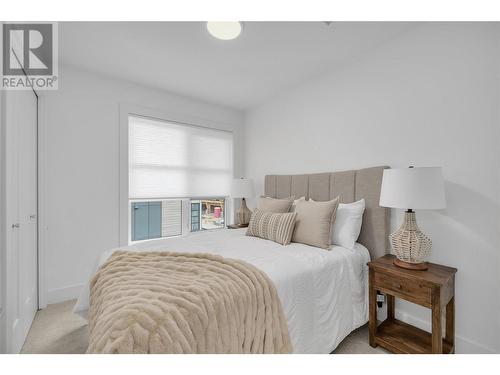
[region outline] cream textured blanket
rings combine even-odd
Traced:
[[[288,353],[292,351],[287,325],[275,287],[267,275],[248,263],[211,254],[163,252],[138,252],[116,251],[97,272],[90,284],[90,301],[89,318],[90,338],[87,353]]]

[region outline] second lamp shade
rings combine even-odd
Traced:
[[[416,168],[386,169],[384,171],[379,205],[385,207],[411,209],[441,209],[446,207],[444,188],[444,184],[441,167],[414,167]]]

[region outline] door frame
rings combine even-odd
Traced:
[[[47,228],[44,215],[46,202],[45,197],[46,188],[45,182],[46,160],[45,153],[46,145],[44,125],[46,123],[43,110],[44,96],[37,94],[37,196],[37,223],[38,227],[37,238],[38,270],[38,309],[40,310],[47,307],[47,294],[48,296],[47,280],[45,248]]]
[[[0,182],[0,353],[6,353],[7,349],[6,326],[6,275],[6,243],[6,231],[7,227],[6,220],[6,199],[5,192],[6,184],[5,182],[6,178],[5,158],[6,154],[5,129],[5,97],[4,90],[0,90],[0,177],[1,175]]]
[[[0,176],[3,176],[0,180],[0,234],[2,239],[0,243],[0,303],[3,311],[0,311],[0,353],[17,353],[21,349],[22,344],[13,341],[14,337],[11,337],[11,327],[14,323],[10,311],[10,307],[12,303],[17,303],[17,301],[9,301],[10,295],[7,290],[6,286],[10,279],[18,275],[8,271],[7,263],[11,257],[11,252],[12,234],[9,219],[7,208],[7,191],[8,183],[13,177],[8,166],[8,161],[12,156],[8,155],[11,148],[8,147],[6,139],[9,131],[11,131],[8,126],[7,105],[10,95],[8,91],[2,90],[0,92],[1,109],[0,126]],[[36,210],[36,230],[35,234],[36,244],[36,265],[37,275],[35,275],[36,284],[36,296],[37,300],[36,305],[39,310],[40,306],[40,257],[39,234],[40,230],[39,209],[40,203],[39,176],[40,172],[39,163],[39,97],[36,91],[32,89],[35,98],[36,114],[35,137],[35,152],[37,160],[35,165],[36,183],[36,195],[37,199]]]

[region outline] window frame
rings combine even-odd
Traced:
[[[120,103],[119,106],[119,207],[118,240],[119,246],[126,246],[137,243],[138,241],[131,242],[131,210],[129,194],[129,116],[143,117],[160,121],[176,123],[182,125],[200,127],[216,130],[231,132],[233,135],[233,158],[232,162],[233,176],[239,175],[239,169],[238,167],[241,163],[241,156],[238,150],[241,142],[241,130],[238,126],[195,117],[190,115],[185,115],[177,113],[168,113],[163,111],[140,106]],[[227,197],[217,196],[218,199],[225,198],[225,227],[229,223],[234,221],[234,212],[232,200]],[[182,197],[170,197],[165,199],[182,199],[183,203],[183,212],[187,209],[191,199],[205,199],[211,197],[192,197],[188,198]],[[183,235],[190,233],[190,215],[183,215],[182,227],[183,231]],[[145,200],[154,200],[160,198],[146,198]],[[152,241],[153,239],[144,241]]]

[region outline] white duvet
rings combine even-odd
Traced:
[[[286,317],[294,353],[330,353],[353,330],[366,323],[368,317],[367,288],[367,263],[370,259],[367,249],[358,243],[353,250],[333,245],[331,251],[296,243],[285,246],[266,240],[245,235],[245,229],[237,230],[221,230],[197,232],[187,236],[143,242],[127,247],[119,248],[136,251],[158,251],[201,252],[211,253],[248,262],[265,272],[274,283],[281,301],[284,313]],[[74,308],[74,312],[85,317],[89,306],[89,288],[87,282]],[[93,269],[92,274],[98,269],[116,249],[112,249],[103,253]]]

